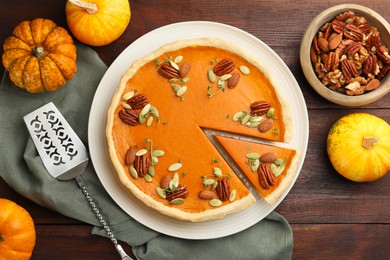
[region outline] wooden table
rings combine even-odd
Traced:
[[[373,104],[355,108],[343,107],[330,103],[317,94],[307,82],[301,70],[299,59],[299,47],[302,36],[310,21],[321,11],[342,1],[331,0],[327,1],[291,1],[285,0],[277,1],[243,0],[239,1],[189,0],[172,0],[168,1],[154,0],[130,1],[132,14],[130,25],[120,39],[109,45],[95,49],[106,64],[110,65],[127,46],[144,34],[163,25],[182,21],[205,20],[223,23],[237,27],[254,35],[272,48],[286,63],[299,83],[307,104],[310,124],[310,137],[305,161],[297,182],[289,194],[276,210],[288,220],[294,232],[293,259],[328,259],[336,257],[340,259],[388,259],[390,240],[390,175],[374,183],[354,183],[343,178],[332,168],[326,153],[326,139],[329,128],[340,117],[352,112],[367,112],[378,116],[390,123],[390,94]],[[92,227],[43,208],[18,195],[0,178],[0,197],[11,199],[26,208],[31,214],[36,224],[37,240],[32,259],[120,259],[109,240],[89,233]],[[50,18],[63,27],[67,28],[65,16],[65,0],[0,0],[0,42],[2,43],[16,25],[23,20],[31,20],[38,17]],[[386,0],[367,1],[347,1],[366,6],[374,10],[390,22],[390,1]],[[130,246],[125,246],[126,251],[130,253]],[[0,74],[5,70],[1,65]]]

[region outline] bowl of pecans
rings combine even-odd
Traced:
[[[376,12],[366,7],[352,4],[342,4],[327,9],[319,14],[309,25],[303,37],[300,48],[300,62],[306,79],[316,92],[328,100],[337,104],[345,106],[362,106],[376,101],[390,92],[390,57],[389,53],[390,41],[390,24]]]

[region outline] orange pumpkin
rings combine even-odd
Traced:
[[[47,19],[38,18],[32,21],[24,21],[17,25],[13,31],[13,35],[7,38],[3,46],[4,52],[2,56],[2,60],[4,67],[8,70],[11,81],[17,86],[33,93],[48,91],[54,91],[63,85],[74,76],[77,70],[76,63],[76,48],[72,38],[64,28],[58,26],[52,21]]]
[[[36,242],[36,234],[33,220],[28,212],[24,208],[9,200],[0,198],[0,260],[12,260],[16,259],[21,260],[30,258]]]
[[[101,46],[109,44],[121,36],[127,27],[131,16],[129,0],[90,0],[86,1],[78,0],[68,0],[66,4],[66,14],[67,22],[72,33],[78,40],[86,44],[94,46]]]

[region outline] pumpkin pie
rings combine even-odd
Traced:
[[[288,104],[279,91],[279,86],[274,85],[266,67],[244,50],[224,40],[209,38],[200,38],[172,42],[135,61],[121,78],[120,83],[109,108],[106,132],[110,157],[119,180],[134,196],[161,213],[182,220],[197,222],[212,219],[221,218],[228,214],[243,210],[255,203],[255,199],[241,178],[233,170],[230,164],[205,134],[204,129],[221,131],[230,136],[239,135],[274,142],[288,142],[292,135],[292,127],[291,116]],[[271,166],[280,170],[282,158],[284,171],[274,178],[273,188],[267,190],[258,188],[260,194],[273,203],[279,195],[278,186],[284,183],[281,179],[287,179],[295,174],[295,166],[293,162],[298,155],[294,150],[290,149],[262,146],[258,146],[260,154],[266,153],[267,149],[276,153],[279,165]],[[239,162],[243,160],[245,144],[236,139],[218,138],[232,158]]]

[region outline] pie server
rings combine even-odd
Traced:
[[[49,103],[24,116],[24,121],[46,169],[51,176],[59,180],[69,180],[75,178],[93,211],[109,237],[114,244],[118,252],[123,260],[129,260],[133,259],[126,254],[121,246],[116,239],[110,228],[93,201],[92,197],[89,194],[83,180],[80,176],[87,166],[89,160],[86,148],[73,130],[53,103]]]

